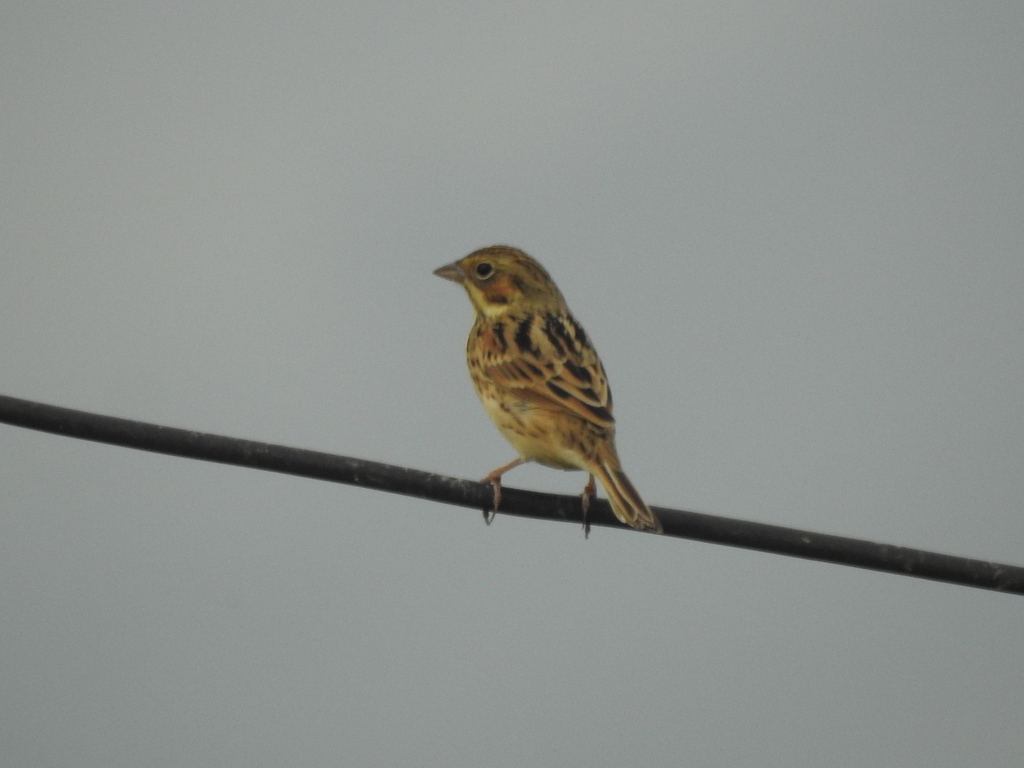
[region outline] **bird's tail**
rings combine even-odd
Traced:
[[[663,531],[661,523],[646,504],[621,467],[613,447],[610,452],[601,451],[597,462],[591,471],[600,481],[604,488],[615,516],[623,523],[639,530],[650,530],[659,534]]]

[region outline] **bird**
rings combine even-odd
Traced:
[[[631,528],[661,533],[663,527],[623,470],[616,450],[612,397],[603,365],[588,335],[572,315],[558,287],[541,264],[521,250],[507,245],[492,245],[473,252],[459,260],[436,269],[433,274],[460,284],[466,290],[476,316],[468,338],[466,353],[471,380],[487,414],[519,455],[515,460],[493,470],[481,482],[493,485],[493,511],[501,505],[501,476],[526,461],[564,470],[584,470],[589,478],[582,495],[584,530],[589,530],[585,515],[596,490],[594,478],[600,479],[616,518]]]

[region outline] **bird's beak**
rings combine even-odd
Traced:
[[[461,283],[465,280],[465,275],[457,262],[451,263],[434,270],[433,274],[438,276],[456,282]]]

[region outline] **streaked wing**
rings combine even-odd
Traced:
[[[480,341],[486,350],[479,365],[481,373],[501,387],[511,390],[523,400],[545,409],[570,411],[597,426],[608,428],[613,427],[612,400],[603,366],[583,330],[569,313],[532,314],[491,324]]]

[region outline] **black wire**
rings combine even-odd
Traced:
[[[489,485],[386,464],[313,451],[174,428],[69,409],[0,395],[0,423],[137,449],[360,486],[484,510],[492,503],[492,490]],[[1024,595],[1024,567],[981,561],[891,545],[687,511],[653,507],[667,535],[833,563]],[[566,496],[503,488],[501,513],[546,520],[583,522],[580,496]],[[589,524],[625,528],[614,517],[606,501],[595,498],[587,514]]]

